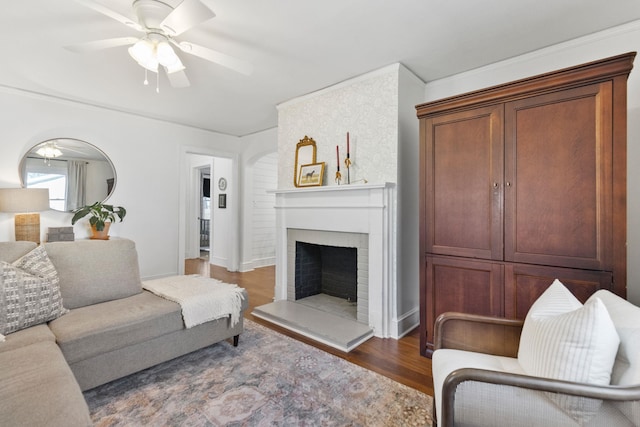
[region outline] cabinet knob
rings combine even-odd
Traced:
[[[499,184],[496,182],[493,183],[493,188],[498,188]]]
[[[511,183],[510,182],[506,182],[506,186],[509,187],[511,186]]]

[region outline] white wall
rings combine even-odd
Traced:
[[[266,156],[274,156],[277,160],[275,167],[277,169],[279,160],[277,152],[278,140],[278,128],[273,128],[264,131],[243,137],[244,150],[241,157],[241,163],[243,167],[243,172],[240,179],[240,190],[243,203],[240,220],[241,226],[241,271],[249,271],[255,268],[267,265],[271,265],[276,261],[264,257],[264,253],[258,254],[254,252],[254,237],[255,229],[252,222],[255,215],[254,210],[254,199],[257,192],[263,192],[262,188],[255,189],[257,177],[269,172],[258,166],[261,170],[256,171],[255,165]],[[261,186],[269,190],[277,189],[274,178],[270,178]],[[277,178],[278,172],[275,168],[271,173]],[[275,242],[273,242],[273,249],[268,249],[275,251]]]
[[[640,50],[640,20],[631,23],[585,37],[520,56],[482,68],[428,83],[425,92],[425,102],[507,82],[628,52]],[[640,180],[640,143],[640,122],[639,118],[640,110],[640,64],[637,57],[635,63],[636,69],[631,72],[628,82],[628,256],[627,298],[633,303],[640,306],[640,264],[636,260],[640,259],[640,188],[637,184]]]
[[[415,106],[422,102],[425,84],[405,67],[400,67],[398,87],[399,94],[398,129],[398,213],[397,217],[399,223],[397,237],[398,241],[397,260],[396,264],[398,281],[397,312],[398,330],[409,331],[419,323],[419,224],[418,220],[419,212],[419,123],[417,119]]]
[[[275,194],[268,191],[275,189],[277,185],[277,177],[278,153],[274,152],[259,159],[253,166],[253,193],[250,210],[252,214],[249,222],[251,226],[251,260],[254,268],[275,264],[276,228]]]
[[[211,224],[213,240],[210,244],[210,263],[216,265],[225,267],[228,269],[235,269],[232,263],[232,259],[233,255],[231,251],[236,246],[230,244],[231,239],[239,239],[235,232],[237,221],[232,215],[239,207],[239,200],[234,197],[237,192],[237,184],[233,178],[232,169],[232,160],[225,158],[215,158],[214,163],[213,172],[211,178]],[[223,191],[219,189],[218,185],[219,179],[224,177],[227,181],[227,188]],[[226,194],[226,208],[221,208],[219,204],[219,194]]]
[[[111,235],[130,238],[136,242],[139,254],[141,273],[144,278],[175,274],[179,271],[178,239],[180,223],[179,216],[180,154],[182,145],[199,146],[231,152],[240,152],[245,144],[238,138],[114,111],[6,88],[0,88],[0,187],[20,187],[18,165],[26,151],[40,141],[61,137],[76,138],[90,142],[105,152],[113,162],[117,173],[117,187],[108,202],[126,207],[128,212],[124,222],[114,224],[111,229]],[[42,238],[48,226],[70,226],[71,214],[48,211],[41,214]],[[12,214],[0,213],[0,241],[14,241]],[[88,231],[83,222],[75,225],[76,238],[88,237]],[[151,94],[148,96],[159,96],[158,102],[163,102],[162,95]]]

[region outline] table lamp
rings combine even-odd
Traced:
[[[49,190],[45,188],[0,188],[0,212],[9,212],[16,213],[15,218],[15,237],[16,241],[32,241],[40,244],[40,216],[39,212],[49,209]]]

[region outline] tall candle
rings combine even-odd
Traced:
[[[349,158],[350,153],[349,136],[349,132],[347,132],[347,158]]]
[[[340,171],[340,167],[339,152],[339,147],[337,144],[336,149],[337,165],[337,171]]]

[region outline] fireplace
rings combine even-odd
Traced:
[[[395,218],[395,185],[391,183],[379,184],[350,185],[276,190],[276,278],[275,301],[299,301],[296,297],[296,253],[299,244],[355,249],[356,265],[356,320],[370,327],[378,337],[394,337],[394,319],[397,296],[396,273],[395,269],[396,245],[394,230]]]
[[[316,230],[298,229],[288,229],[287,235],[288,273],[287,301],[298,301],[314,295],[324,294],[356,304],[353,314],[354,319],[365,324],[369,324],[368,273],[368,235],[361,233],[352,233]],[[335,310],[344,314],[344,309]]]
[[[295,301],[320,294],[324,294],[351,302],[357,302],[357,249],[300,242],[296,242],[295,257]]]

